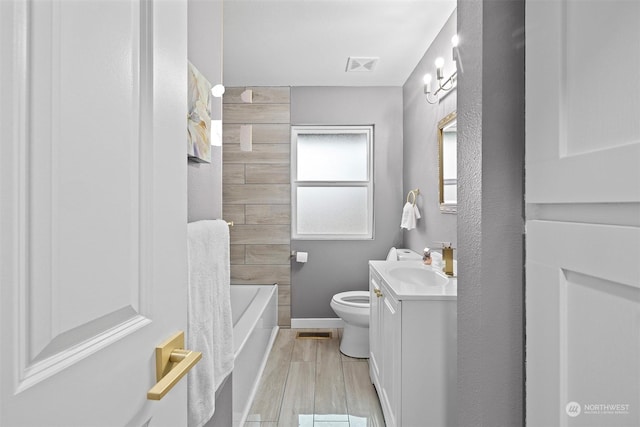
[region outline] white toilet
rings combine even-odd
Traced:
[[[348,291],[333,295],[330,305],[333,310],[344,322],[344,327],[342,337],[340,343],[340,351],[345,355],[356,358],[369,358],[369,329],[370,297],[368,291]],[[392,248],[387,256],[387,260],[393,260],[402,261],[423,259],[420,255],[408,249],[398,249]]]

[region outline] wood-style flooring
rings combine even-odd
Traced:
[[[339,350],[339,335],[342,329],[321,329],[333,332],[333,339],[296,339],[296,331],[315,331],[311,329],[281,329],[273,346],[251,409],[244,427],[286,427],[293,426],[316,427],[354,427],[385,426],[384,420],[376,391],[369,378],[368,359],[355,359],[342,355]]]

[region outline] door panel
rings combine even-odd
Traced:
[[[382,384],[382,398],[385,402],[382,409],[386,409],[385,414],[385,420],[388,425],[393,427],[402,425],[400,401],[401,361],[400,357],[401,349],[401,305],[390,296],[388,292],[383,295],[382,308],[382,317],[381,324],[383,329],[382,334],[385,337],[391,337],[390,342],[383,345],[382,352],[381,368],[382,374],[381,382]]]
[[[150,322],[140,303],[141,288],[149,285],[140,279],[150,259],[140,258],[149,231],[144,222],[149,206],[141,202],[141,182],[149,180],[152,169],[140,164],[150,159],[143,154],[144,142],[137,136],[142,132],[140,118],[140,42],[141,4],[133,2],[99,3],[39,2],[31,7],[33,19],[29,34],[31,49],[26,71],[30,77],[29,106],[23,163],[26,167],[22,198],[27,220],[19,238],[25,242],[25,265],[28,275],[20,284],[19,292],[24,295],[22,307],[25,336],[19,340],[26,355],[22,387],[26,387],[59,371],[80,354],[88,355],[112,341],[113,334],[126,335]],[[102,15],[108,15],[115,24],[104,26],[95,26]]]
[[[154,347],[176,331],[186,329],[186,163],[183,145],[186,107],[186,2],[112,1],[75,2],[61,1],[4,1],[0,6],[0,43],[3,52],[12,52],[11,66],[3,61],[0,77],[2,123],[0,224],[2,235],[0,310],[2,322],[0,425],[141,425],[153,418],[158,425],[182,425],[186,423],[186,387],[181,383],[160,404],[150,405],[145,393],[155,382]]]
[[[640,340],[640,217],[640,81],[637,77],[640,72],[640,3],[625,1],[600,2],[529,0],[526,6],[526,195],[527,211],[526,232],[527,384],[527,424],[531,426],[619,426],[640,425]]]
[[[527,133],[526,195],[528,203],[571,203],[636,202],[640,199],[640,120],[640,81],[637,77],[640,73],[640,3],[633,1],[602,1],[532,0],[527,3],[526,97]]]
[[[623,426],[636,424],[640,419],[637,403],[640,396],[640,364],[640,340],[640,269],[637,264],[640,254],[640,228],[546,221],[529,221],[527,229],[527,419],[530,426],[563,425],[596,425]],[[587,409],[588,404],[611,404],[630,405],[618,414],[590,413]],[[571,418],[566,412],[566,405],[575,401],[582,405],[582,418]],[[618,242],[607,250],[602,250],[612,241]]]

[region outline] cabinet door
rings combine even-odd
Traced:
[[[379,388],[381,353],[382,333],[380,325],[381,317],[381,295],[379,281],[380,279],[372,269],[370,275],[370,325],[369,329],[370,355],[369,365],[370,369],[370,376],[373,384]]]
[[[400,391],[401,369],[400,363],[401,345],[401,305],[390,296],[383,287],[382,317],[381,322],[383,336],[387,339],[382,343],[381,380],[382,384],[381,397],[383,401],[383,408],[386,424],[390,427],[401,425],[400,415],[399,411],[400,405]]]

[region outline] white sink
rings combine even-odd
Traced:
[[[398,300],[457,300],[457,278],[448,276],[441,271],[440,267],[424,265],[422,260],[410,261],[382,261],[373,260],[368,263],[379,275],[381,280],[387,285],[392,296]]]
[[[388,269],[388,275],[397,280],[414,285],[431,286],[437,287],[446,285],[449,281],[449,278],[443,273],[430,269],[424,267],[420,265],[403,265]]]

